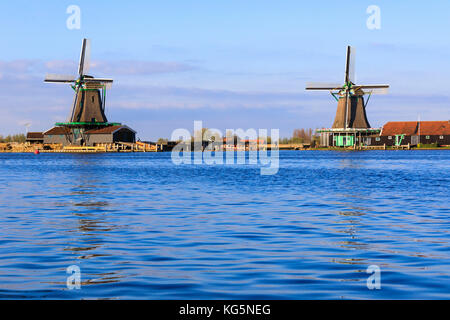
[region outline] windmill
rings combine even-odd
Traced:
[[[42,133],[44,138],[44,144],[53,145],[71,146],[75,148],[69,150],[86,150],[85,147],[100,147],[105,150],[133,150],[134,146],[136,131],[125,125],[115,122],[108,122],[105,113],[105,108],[106,90],[112,86],[113,80],[105,78],[98,78],[88,75],[90,64],[90,41],[87,39],[83,39],[78,67],[78,75],[74,76],[47,74],[44,81],[50,83],[58,83],[69,84],[75,93],[70,115],[67,122],[57,122],[54,127]],[[82,147],[77,149],[78,145]]]
[[[72,76],[49,74],[46,75],[45,82],[54,83],[69,83],[75,92],[74,100],[69,120],[69,122],[64,124],[72,127],[90,125],[107,124],[107,119],[105,115],[105,106],[106,90],[112,86],[113,79],[95,78],[87,74],[90,67],[90,39],[83,39],[77,76]]]
[[[26,135],[28,133],[29,129],[30,128],[32,124],[31,121],[26,121],[27,120],[23,121],[20,121],[19,124],[24,126],[26,131]]]
[[[345,79],[344,84],[308,83],[305,90],[328,90],[337,101],[338,105],[335,118],[331,129],[320,131],[323,132],[345,134],[349,133],[358,134],[372,132],[366,113],[366,108],[372,94],[377,93],[382,94],[387,93],[389,85],[385,84],[363,85],[356,84],[355,77],[355,66],[354,62],[355,56],[355,49],[348,45],[347,49],[345,75]],[[369,94],[367,100],[363,99],[365,94]],[[344,147],[350,143],[344,141]],[[352,137],[352,144],[354,142]]]

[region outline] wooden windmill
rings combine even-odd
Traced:
[[[72,76],[48,74],[44,81],[51,83],[69,83],[75,92],[75,96],[69,121],[66,125],[77,126],[89,126],[107,124],[107,119],[105,113],[105,107],[106,89],[112,85],[113,79],[97,78],[87,75],[90,65],[90,40],[83,39],[77,76]]]
[[[72,107],[68,122],[57,122],[54,127],[44,132],[44,143],[47,144],[79,147],[94,146],[117,151],[119,147],[124,148],[124,143],[127,143],[129,148],[135,141],[136,132],[129,127],[116,122],[108,122],[105,112],[105,108],[106,90],[111,87],[113,80],[105,78],[98,78],[88,75],[90,64],[90,41],[87,39],[83,39],[78,70],[78,75],[74,76],[56,75],[47,75],[44,81],[51,83],[69,83],[75,93]]]
[[[345,75],[345,80],[344,85],[338,84],[330,84],[310,83],[306,85],[306,90],[323,90],[330,91],[337,101],[338,105],[334,122],[332,126],[333,129],[366,129],[370,128],[366,113],[367,104],[372,93],[386,93],[389,85],[385,84],[365,85],[360,85],[355,83],[355,72],[354,63],[355,51],[350,45],[347,48]],[[364,99],[364,95],[368,94],[367,100]]]

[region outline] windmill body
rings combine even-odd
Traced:
[[[312,83],[307,85],[306,90],[324,90],[330,92],[337,102],[337,108],[335,118],[331,128],[318,130],[321,134],[321,144],[325,146],[350,146],[363,143],[371,135],[380,131],[380,129],[372,128],[369,123],[366,112],[366,108],[371,95],[375,93],[386,93],[389,85],[385,84],[367,85],[361,85],[355,84],[354,53],[354,49],[348,45],[347,50],[345,76],[344,84],[328,84]],[[367,99],[364,98],[367,94]]]
[[[83,122],[87,123],[91,122],[108,123],[103,107],[103,102],[101,90],[96,88],[92,89],[83,89],[79,90],[76,94],[74,107],[72,112],[70,116],[70,122],[76,123],[79,122]]]
[[[77,76],[72,76],[48,74],[44,82],[69,84],[74,91],[74,97],[70,114],[69,113],[68,122],[58,122],[55,127],[47,131],[47,135],[53,137],[48,139],[48,143],[60,143],[64,145],[70,144],[77,145],[89,145],[89,140],[98,141],[98,139],[90,139],[90,133],[106,132],[117,133],[117,136],[124,137],[123,132],[119,135],[117,130],[128,131],[128,137],[126,142],[134,142],[134,136],[135,132],[129,128],[118,123],[108,122],[105,111],[106,90],[111,87],[113,80],[105,78],[96,78],[87,74],[90,66],[90,40],[83,38]],[[105,139],[105,142],[111,142],[110,139]]]
[[[346,103],[346,98],[342,97],[338,98],[338,105],[334,122],[333,123],[332,128],[369,128],[371,127],[367,118],[365,107],[365,103],[363,95],[354,95],[349,97],[349,101]],[[348,107],[348,115],[346,115],[346,110]]]

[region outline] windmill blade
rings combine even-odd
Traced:
[[[353,47],[349,46],[347,48],[346,62],[345,81],[346,83],[350,82],[354,83],[356,82],[355,75],[355,50]]]
[[[365,85],[357,86],[356,88],[361,90],[366,93],[377,94],[383,95],[384,94],[388,94],[389,90],[389,85],[383,84],[379,84],[381,85]]]
[[[366,94],[370,94],[385,95],[389,93],[389,89],[387,88],[380,88],[378,89],[365,89],[362,91]]]
[[[388,89],[389,87],[389,85],[385,84],[375,84],[371,85],[357,85],[358,88],[365,89]]]
[[[91,47],[89,39],[83,39],[80,57],[79,68],[79,75],[81,76],[85,75],[89,72],[90,64]]]
[[[328,90],[326,91],[335,90],[340,90],[342,87],[342,85],[337,83],[326,83],[312,82],[308,82],[305,89],[308,90]]]
[[[373,89],[371,90],[372,94],[385,95],[389,93],[389,88],[380,88],[378,89]]]
[[[46,74],[45,80],[44,80],[45,82],[60,83],[69,83],[74,82],[76,78],[75,76],[65,75],[50,74]]]

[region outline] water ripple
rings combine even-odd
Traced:
[[[450,155],[449,151],[336,152],[280,151],[280,170],[276,176],[260,176],[256,165],[174,166],[168,153],[75,155],[71,154],[0,154],[0,224],[2,231],[0,239],[0,298],[76,299],[385,299],[450,298],[450,248],[449,219]],[[381,269],[382,290],[369,290],[366,285],[368,265],[378,265]],[[68,290],[66,267],[77,264],[81,270],[81,290]]]

